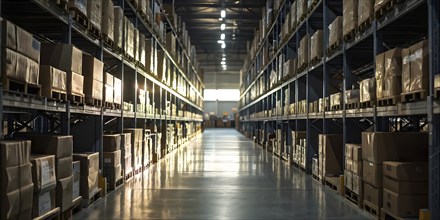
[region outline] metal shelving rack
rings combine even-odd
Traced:
[[[203,109],[203,83],[197,73],[196,68],[180,42],[176,46],[176,50],[183,54],[185,61],[189,64],[187,69],[183,69],[172,55],[167,50],[165,46],[154,31],[151,23],[145,21],[129,0],[113,0],[114,5],[122,8],[125,15],[146,38],[154,40],[153,47],[164,52],[172,72],[179,75],[184,79],[187,91],[186,95],[168,86],[145,71],[137,64],[128,60],[123,53],[117,53],[101,39],[88,32],[87,29],[72,19],[72,15],[58,6],[54,1],[38,0],[0,0],[0,7],[2,16],[28,31],[43,42],[58,42],[72,44],[84,51],[93,55],[98,59],[104,62],[104,70],[121,79],[122,83],[122,93],[121,110],[115,110],[100,108],[84,105],[75,105],[68,102],[53,101],[47,98],[21,94],[3,90],[2,84],[0,82],[0,121],[4,122],[0,128],[1,139],[13,137],[15,133],[25,128],[40,133],[54,133],[74,135],[74,151],[87,151],[100,152],[100,168],[103,167],[102,151],[103,153],[102,138],[104,131],[123,132],[124,128],[141,128],[163,133],[161,143],[165,143],[167,125],[181,123],[188,140],[199,132],[195,127],[201,125],[203,118],[185,115],[185,117],[177,116],[179,110],[184,111],[197,115],[202,115]],[[132,85],[144,85],[150,93],[154,114],[149,114],[137,112],[138,98],[136,88],[130,89]],[[167,102],[175,104],[177,108],[173,115],[165,111]],[[134,104],[134,111],[126,111],[122,109],[124,101]],[[172,27],[170,21],[166,19],[165,27],[174,33],[179,40],[179,37]],[[162,157],[174,148],[163,148]],[[149,0],[151,5],[156,2],[163,8],[158,0]],[[188,134],[189,126],[193,126],[194,133]],[[196,98],[190,99],[190,91],[196,94]],[[3,137],[4,128],[8,128],[6,137]],[[122,49],[125,43],[124,37]]]
[[[263,129],[266,135],[280,128],[283,132],[280,142],[286,141],[286,145],[281,146],[281,152],[288,146],[292,145],[291,131],[305,131],[307,136],[306,171],[311,173],[311,162],[314,155],[318,153],[318,134],[343,134],[343,143],[361,143],[361,132],[371,127],[374,131],[389,131],[391,127],[396,130],[406,128],[420,129],[423,125],[427,125],[430,133],[429,167],[430,171],[429,207],[432,219],[440,219],[440,180],[439,176],[440,150],[440,101],[433,98],[434,92],[433,84],[435,75],[440,73],[440,50],[439,15],[440,3],[435,0],[406,0],[396,5],[381,18],[372,20],[372,26],[359,33],[348,42],[342,42],[340,48],[332,54],[327,54],[329,32],[328,27],[335,18],[342,15],[342,1],[319,0],[314,8],[309,8],[306,18],[292,31],[284,39],[280,39],[280,30],[292,3],[299,1],[283,0],[264,37],[260,40],[256,53],[243,73],[240,102],[240,128],[249,138],[266,139],[261,137],[257,129]],[[429,39],[430,69],[430,90],[425,101],[413,102],[392,106],[355,109],[346,109],[344,104],[342,110],[313,113],[306,109],[307,114],[279,115],[267,115],[258,117],[253,114],[276,108],[276,100],[284,101],[285,90],[289,88],[290,104],[305,100],[309,103],[337,92],[344,92],[356,85],[358,81],[374,76],[375,66],[375,56],[389,48],[404,47],[423,39]],[[323,58],[316,64],[310,65],[303,71],[282,81],[276,86],[269,88],[269,75],[271,71],[283,71],[277,64],[284,63],[289,58],[297,58],[297,50],[301,38],[306,35],[310,37],[317,30],[323,30]],[[267,63],[262,63],[262,50],[270,44],[274,46],[274,52]],[[257,85],[262,76],[265,90],[251,100],[251,88]],[[269,0],[268,5],[273,7],[273,1]]]

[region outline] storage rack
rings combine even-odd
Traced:
[[[298,1],[281,0],[279,10],[274,10],[273,18],[261,39],[257,40],[255,51],[243,68],[239,114],[241,132],[263,144],[268,133],[274,134],[278,128],[282,130],[281,143],[287,143],[279,149],[284,153],[286,146],[292,146],[292,131],[305,131],[307,136],[306,172],[310,174],[313,156],[318,153],[318,134],[343,134],[343,143],[360,143],[361,132],[372,126],[375,131],[389,131],[391,126],[396,130],[403,130],[411,127],[417,130],[426,125],[429,129],[430,137],[429,166],[429,208],[432,219],[440,218],[439,150],[440,144],[440,101],[434,98],[434,76],[440,73],[439,54],[439,15],[440,3],[435,0],[415,0],[395,1],[390,11],[380,18],[372,20],[371,26],[360,32],[352,39],[341,43],[340,47],[331,56],[327,53],[329,34],[328,26],[338,16],[342,16],[342,1],[319,0],[311,1],[313,6],[308,8],[307,17],[283,38],[280,36],[282,25],[293,3]],[[338,91],[343,94],[359,80],[375,76],[375,55],[385,51],[385,47],[403,47],[421,40],[423,37],[429,40],[429,57],[430,61],[429,84],[426,100],[404,104],[400,103],[393,106],[352,109],[346,109],[345,102],[340,110],[311,113],[307,107],[305,114],[277,115],[255,114],[276,108],[276,101],[284,101],[286,89],[290,89],[290,104],[304,100],[309,103]],[[297,72],[295,76],[288,77],[272,88],[269,87],[269,76],[272,70],[281,72],[286,58],[293,58],[297,56],[297,49],[303,36],[307,35],[311,36],[318,29],[323,30],[323,58],[317,63],[309,64],[304,71]],[[260,78],[263,78],[263,90],[255,97],[251,97],[251,89],[257,85]],[[274,46],[274,54],[269,56],[268,62],[263,63],[263,52],[268,45]],[[274,1],[268,0],[267,8],[274,8]],[[262,129],[266,137],[261,137],[258,129]]]
[[[3,123],[0,129],[1,139],[13,137],[14,133],[26,128],[38,133],[54,133],[70,135],[74,135],[74,151],[91,152],[100,152],[100,169],[103,169],[103,137],[104,131],[123,132],[124,128],[141,128],[162,133],[161,152],[162,157],[179,146],[165,146],[166,140],[167,124],[182,125],[182,133],[187,141],[201,132],[203,105],[203,83],[197,72],[199,68],[190,57],[175,28],[168,18],[164,19],[166,31],[173,33],[177,40],[175,56],[170,53],[153,28],[153,20],[144,19],[134,6],[133,1],[125,0],[119,0],[113,1],[114,5],[122,8],[124,14],[146,38],[154,40],[153,47],[164,52],[170,64],[171,72],[184,78],[187,92],[186,94],[165,84],[144,70],[136,63],[128,59],[122,52],[118,52],[101,38],[90,32],[78,22],[74,20],[72,14],[54,1],[40,0],[2,0],[0,3],[1,15],[31,33],[42,42],[59,42],[74,45],[83,51],[91,54],[104,63],[104,70],[121,79],[122,83],[122,96],[121,109],[110,109],[85,105],[76,105],[69,102],[61,102],[42,97],[8,91],[5,91],[0,82],[0,119]],[[137,89],[136,85],[140,85],[150,92],[150,99],[152,103],[154,114],[149,114],[137,112],[137,105],[140,101],[137,95]],[[148,0],[151,7],[155,2],[159,5],[161,13],[165,12],[161,0]],[[129,102],[133,104],[134,110],[126,110],[122,108],[124,102]],[[172,103],[178,107],[173,112],[164,110]],[[189,65],[182,65],[177,62],[176,56],[180,57]],[[177,114],[181,111],[187,111],[187,115]],[[8,129],[4,138],[4,128]],[[196,96],[191,98],[190,93]],[[124,37],[122,49],[125,43]]]

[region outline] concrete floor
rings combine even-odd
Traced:
[[[256,147],[238,132],[232,129],[207,129],[202,136],[189,145],[178,149],[167,156],[144,173],[143,178],[139,177],[132,180],[116,191],[75,215],[73,219],[351,219],[370,219],[365,213],[339,196],[335,192],[313,180],[310,175],[306,175],[295,168],[289,166],[260,147]]]

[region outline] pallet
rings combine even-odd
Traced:
[[[79,197],[73,200],[72,213],[73,214],[75,214],[81,211],[82,209],[81,203],[82,199],[82,196],[79,196]]]
[[[340,177],[332,177],[328,176],[324,178],[325,185],[329,187],[337,192],[339,192],[339,187],[341,187],[337,185],[337,181],[338,182]]]
[[[404,93],[401,94],[401,102],[403,103],[419,101],[425,100],[427,96],[426,90],[417,90],[419,91],[415,91]]]
[[[113,191],[117,189],[118,188],[123,185],[124,181],[124,179],[122,176],[120,179],[112,183],[108,182],[107,181],[108,186],[108,188],[107,186],[108,191]]]
[[[60,208],[58,207],[55,208],[49,211],[43,215],[35,218],[32,219],[34,220],[40,220],[53,219],[57,219],[60,214]]]
[[[99,29],[94,25],[90,22],[89,23],[88,28],[88,32],[91,33],[99,39],[103,38],[102,37],[102,34],[100,29]]]
[[[363,200],[363,209],[369,214],[376,219],[380,219],[380,209],[376,206],[370,202],[369,202],[365,200]]]
[[[322,179],[318,176],[314,174],[312,174],[312,178],[318,182],[322,184],[324,183],[323,179]]]
[[[121,104],[118,104],[114,103],[113,105],[115,110],[121,110],[122,108],[121,109]]]
[[[345,188],[345,198],[352,203],[361,208],[363,207],[362,205],[362,201],[363,201],[361,196],[360,196],[356,193],[347,188]]]
[[[391,97],[379,99],[377,101],[377,106],[381,107],[388,106],[396,105],[401,99],[401,97],[399,96],[391,96]]]
[[[393,213],[383,208],[381,208],[381,213],[380,211],[381,216],[381,220],[417,220],[420,218],[416,217],[406,218],[400,217]]]
[[[92,197],[88,199],[82,199],[81,204],[83,208],[85,208],[89,206],[101,198],[101,189],[98,189]]]
[[[327,52],[328,55],[332,55],[333,54],[339,49],[342,42],[343,41],[339,40],[338,41],[328,47]]]
[[[103,108],[104,107],[106,109],[114,109],[114,104],[109,102],[104,102]]]
[[[371,108],[375,106],[376,105],[376,101],[374,100],[369,100],[371,101],[361,102],[360,104],[360,108]]]
[[[47,97],[48,99],[58,101],[63,101],[63,102],[67,101],[67,95],[65,91],[61,91],[54,89],[52,89],[50,93],[50,97]]]
[[[132,170],[129,172],[125,173],[124,178],[125,182],[129,182],[133,177],[133,170]]]
[[[315,8],[317,5],[319,1],[317,0],[313,0],[313,1],[308,9],[308,13],[310,14]]]
[[[375,18],[381,18],[383,16],[388,12],[397,4],[403,1],[404,0],[391,0],[391,1],[387,3],[380,8],[376,10],[375,11]]]
[[[345,104],[345,109],[359,109],[360,107],[360,103],[349,103]]]
[[[370,27],[373,21],[373,19],[374,18],[370,17],[362,23],[358,25],[357,29],[357,33],[361,33],[362,32]]]
[[[330,107],[331,112],[332,111],[336,111],[344,109],[342,108],[344,107],[340,104],[341,105],[335,105]]]
[[[309,63],[309,67],[311,67],[317,65],[321,60],[321,58],[317,57],[313,58]]]
[[[307,67],[307,64],[305,64],[301,66],[298,68],[298,73],[300,73],[304,71]]]
[[[86,96],[85,102],[86,104],[97,107],[102,107],[102,100],[91,98],[87,98]]]
[[[58,0],[54,1],[59,7],[65,11],[68,11],[68,2],[66,2],[63,0]]]
[[[78,94],[72,93],[67,95],[68,99],[73,104],[80,105],[84,104],[84,94]]]
[[[70,12],[71,16],[72,14],[72,19],[78,23],[86,28],[90,27],[89,26],[89,22],[87,16],[82,12],[78,9],[74,7],[71,7],[69,8]]]
[[[296,25],[298,28],[300,25],[305,19],[307,15],[302,15],[298,20],[298,21]]]
[[[3,87],[5,91],[8,91],[21,93],[30,95],[41,96],[41,85],[38,85],[30,84],[26,82],[22,82],[18,80],[12,79],[8,77],[6,77],[2,80],[3,82]]]
[[[138,166],[138,168],[133,170],[133,176],[135,176],[143,172],[142,167],[141,165],[139,168]]]
[[[352,30],[347,34],[343,36],[343,38],[345,42],[348,42],[354,39],[356,35],[356,28],[355,28]]]
[[[110,39],[106,34],[102,34],[102,38],[103,42],[111,48],[115,48],[115,44],[114,40]]]

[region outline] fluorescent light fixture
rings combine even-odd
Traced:
[[[223,18],[220,18],[217,20],[222,21],[223,21]]]
[[[221,46],[222,49],[225,49],[226,48],[226,44],[223,42]]]
[[[240,96],[240,92],[239,89],[205,89],[204,92],[204,100],[207,101],[238,101]]]
[[[225,39],[225,34],[223,32],[220,37],[222,41],[223,40]]]
[[[226,57],[226,54],[222,54],[222,57]]]
[[[222,29],[220,30],[225,30],[226,25],[224,24],[226,23],[222,23],[220,28]]]
[[[226,11],[225,10],[221,10],[221,17],[224,18],[226,17]]]
[[[222,61],[226,61],[226,57],[224,57],[223,56]]]
[[[226,43],[223,41],[225,40],[218,40],[217,43],[222,44]]]
[[[222,65],[226,65],[226,61],[222,61],[221,63]]]

